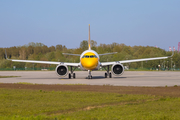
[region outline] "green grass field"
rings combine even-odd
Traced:
[[[101,92],[69,91],[58,91],[30,90],[20,89],[22,90],[14,89],[10,89],[0,88],[0,119],[3,120],[62,120],[97,120],[130,120],[128,119],[137,120],[170,120],[174,119],[175,120],[180,118],[180,97],[173,97],[153,95],[136,95],[130,94],[108,93]]]
[[[21,77],[19,76],[0,76],[0,78],[5,78],[16,77]]]

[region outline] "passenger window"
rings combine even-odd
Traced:
[[[86,58],[89,58],[88,54],[87,56],[86,54]]]
[[[94,55],[95,58],[98,58],[96,57],[98,56]]]
[[[84,58],[86,56],[81,57]]]

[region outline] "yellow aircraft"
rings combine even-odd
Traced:
[[[49,61],[44,61],[26,60],[22,60],[8,59],[6,53],[6,59],[16,62],[23,62],[34,63],[51,64],[56,64],[57,66],[55,70],[58,76],[59,75],[61,77],[67,76],[67,74],[70,80],[72,76],[74,79],[76,76],[74,72],[75,69],[79,67],[81,70],[85,70],[88,71],[89,75],[88,74],[88,79],[92,79],[91,71],[93,70],[97,70],[101,67],[104,67],[107,72],[105,72],[105,77],[106,79],[108,75],[110,79],[112,76],[111,72],[112,74],[113,72],[113,75],[119,76],[123,74],[124,70],[124,66],[121,64],[126,63],[127,63],[143,61],[153,60],[166,59],[173,56],[173,54],[170,56],[162,57],[150,58],[138,59],[130,60],[126,60],[110,62],[99,62],[99,56],[113,54],[118,53],[116,52],[112,53],[98,54],[96,51],[92,50],[91,51],[90,34],[90,24],[89,27],[89,33],[88,46],[88,50],[84,51],[82,54],[78,54],[62,53],[68,55],[80,56],[80,62],[78,63],[57,62]],[[67,66],[70,66],[70,73],[69,71]],[[109,67],[112,66],[111,69],[111,71],[110,71]]]

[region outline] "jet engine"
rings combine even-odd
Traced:
[[[68,67],[65,65],[58,65],[56,68],[56,73],[60,76],[66,76],[68,73]]]
[[[115,75],[119,75],[119,76],[123,74],[124,70],[124,66],[122,64],[118,63],[114,64],[111,68],[111,72]]]

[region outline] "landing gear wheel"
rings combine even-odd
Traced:
[[[75,78],[75,73],[73,73],[73,78]]]
[[[69,79],[71,79],[71,74],[69,72]]]
[[[109,74],[109,78],[112,78],[112,74],[110,72]]]
[[[105,78],[107,78],[107,73],[105,73]]]

